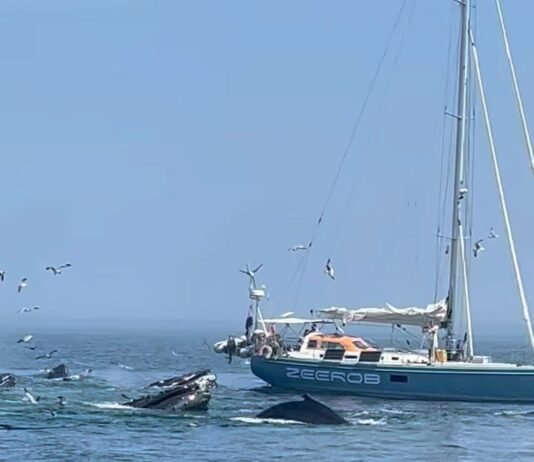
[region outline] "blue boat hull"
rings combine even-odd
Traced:
[[[346,365],[332,362],[303,360],[290,358],[268,359],[261,356],[253,356],[251,360],[251,369],[256,376],[273,386],[308,392],[326,392],[385,398],[404,399],[451,400],[459,401],[534,402],[534,368],[521,366],[515,367],[458,367],[442,365],[429,366],[366,364]]]

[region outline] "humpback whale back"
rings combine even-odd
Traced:
[[[277,404],[263,411],[256,416],[259,418],[266,418],[290,420],[313,424],[344,424],[348,423],[344,418],[328,407],[305,394],[302,401],[294,401]]]

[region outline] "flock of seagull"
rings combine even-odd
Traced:
[[[335,270],[333,266],[330,258],[328,258],[324,268],[324,272],[330,279],[335,280]],[[486,249],[483,245],[484,239],[479,239],[474,243],[473,248],[473,255],[476,259],[480,253]],[[311,248],[311,243],[306,245],[302,244],[293,246],[288,248],[288,251],[293,252],[305,251]],[[487,239],[490,240],[498,238],[499,236],[495,231],[492,226],[489,231]],[[450,250],[450,246],[447,246],[445,250],[445,254],[448,255]]]
[[[18,339],[16,343],[21,344],[26,348],[33,351],[37,350],[37,347],[31,343],[34,338],[32,334],[27,334]],[[62,271],[71,267],[71,263],[66,263],[56,267],[52,266],[48,266],[44,269],[54,275],[54,276],[62,274]],[[40,399],[32,394],[31,391],[24,387],[24,400],[32,404],[38,404]],[[57,349],[53,349],[47,352],[44,352],[35,356],[35,360],[50,359],[59,351]],[[17,291],[20,295],[28,286],[28,277],[23,277],[18,284]],[[40,306],[34,306],[30,307],[23,307],[17,311],[20,314],[40,310]],[[59,407],[64,407],[66,402],[64,396],[57,396],[57,403]],[[4,282],[6,278],[6,272],[2,270],[0,272],[0,282]],[[43,410],[53,416],[56,414],[54,410],[49,408]]]
[[[331,262],[331,258],[328,258],[328,259],[325,265],[324,272],[330,279],[335,280],[335,270]],[[312,244],[310,243],[311,244],[304,245],[302,244],[293,246],[289,248],[288,247],[288,251],[295,252],[303,251],[307,250],[311,248]]]

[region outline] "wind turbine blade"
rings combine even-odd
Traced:
[[[255,273],[259,271],[263,266],[263,264],[260,264],[257,268],[253,270],[253,273]]]

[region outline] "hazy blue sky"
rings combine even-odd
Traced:
[[[402,2],[398,0],[321,2],[317,1],[149,1],[105,0],[48,2],[12,0],[0,4],[0,129],[2,210],[0,266],[8,273],[0,292],[3,321],[53,326],[62,320],[92,318],[171,320],[180,328],[203,323],[242,326],[248,302],[246,278],[237,271],[245,262],[266,264],[258,279],[268,285],[271,298],[266,310],[275,313],[332,305],[428,304],[434,297],[435,243],[447,52],[451,25],[457,22],[458,7],[452,0],[408,1],[402,20],[314,246],[295,309],[296,284],[285,290],[299,258],[286,249],[309,239],[353,125]],[[477,26],[480,52],[527,293],[534,306],[534,247],[532,243],[534,178],[529,172],[493,2],[479,2]],[[505,239],[493,240],[472,268],[475,334],[485,327],[523,328]],[[532,29],[534,6],[530,0],[504,1],[504,9],[528,116],[534,124],[534,71]],[[484,237],[491,225],[504,235],[484,132],[480,130],[477,140],[474,237]],[[45,265],[72,262],[73,269],[56,278],[44,272]],[[339,277],[333,283],[322,272],[326,258],[331,257]],[[39,303],[43,312],[18,315],[18,308]],[[22,295],[16,294],[17,281],[26,275],[31,283]]]

